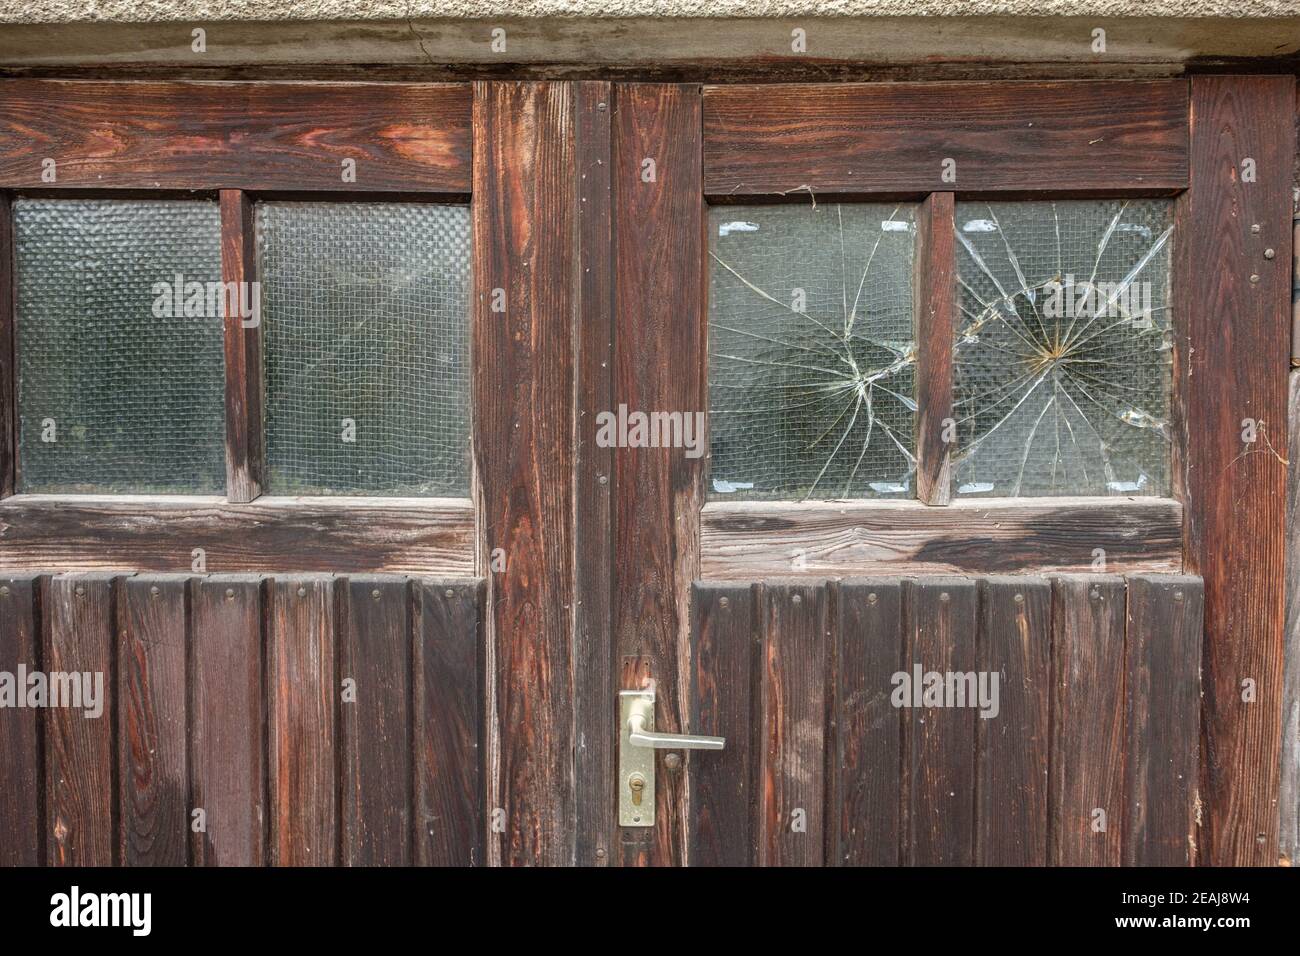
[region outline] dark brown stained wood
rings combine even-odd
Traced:
[[[944,440],[947,423],[952,418],[954,329],[957,304],[956,291],[954,217],[954,197],[951,192],[931,193],[918,208],[915,256],[914,297],[917,357],[916,368],[916,392],[918,411],[916,418],[917,498],[924,503],[934,505],[947,504],[951,497],[951,455],[954,442]]]
[[[581,664],[575,672],[576,863],[583,866],[608,864],[616,836],[615,799],[617,710],[611,617],[612,561],[611,543],[613,450],[596,444],[597,415],[615,407],[612,401],[613,320],[612,301],[612,214],[610,201],[612,88],[610,82],[575,83],[575,139],[578,265],[580,269],[575,329],[576,358],[574,565],[574,654]]]
[[[907,866],[967,866],[973,863],[976,772],[975,761],[977,706],[916,707],[916,672],[973,672],[976,668],[977,588],[973,580],[932,577],[909,582],[905,600],[903,671],[911,676],[913,706],[904,710],[905,770],[903,807],[905,815],[903,859]]]
[[[191,833],[194,865],[260,866],[267,862],[266,760],[262,578],[251,575],[210,575],[192,579],[191,638],[191,730],[190,753],[193,807],[205,810],[205,831]]]
[[[59,187],[369,191],[406,190],[463,194],[469,192],[471,159],[470,92],[468,84],[378,83],[205,83],[74,81],[11,79],[0,87],[0,187],[41,187],[42,159],[56,160]],[[355,160],[355,181],[343,180],[344,160]]]
[[[759,864],[771,866],[822,866],[824,859],[825,827],[825,775],[826,729],[830,643],[830,602],[828,585],[808,582],[775,582],[762,586],[762,636],[759,693],[760,786],[758,813]]]
[[[1127,743],[1125,755],[1126,815],[1123,840],[1125,865],[1188,866],[1195,864],[1200,717],[1200,671],[1204,592],[1199,578],[1184,576],[1129,576],[1127,580],[1127,629],[1125,649],[1125,676]]]
[[[1184,316],[1178,345],[1191,354],[1186,372],[1182,426],[1186,436],[1187,572],[1203,576],[1205,588],[1204,733],[1208,748],[1201,797],[1205,810],[1199,845],[1200,862],[1211,865],[1275,865],[1278,861],[1278,797],[1282,683],[1286,464],[1284,459],[1288,358],[1292,172],[1295,149],[1294,126],[1278,119],[1295,114],[1295,80],[1289,76],[1197,76],[1192,78],[1191,188],[1179,201],[1175,231],[1185,239],[1175,245],[1174,314]],[[1257,422],[1255,443],[1243,442],[1244,419]],[[1243,701],[1243,681],[1254,681],[1254,702]],[[1254,181],[1246,181],[1245,160],[1253,160]]]
[[[0,866],[40,866],[44,860],[42,812],[42,768],[41,709],[23,708],[0,711]],[[0,576],[0,671],[17,677],[20,666],[30,673],[41,670],[38,598],[41,583],[35,575]],[[26,699],[27,687],[17,683],[15,693]]]
[[[15,293],[15,257],[10,196],[0,191],[0,499],[12,495],[17,487],[17,444],[18,426],[17,403],[17,348]]]
[[[328,866],[336,864],[338,847],[338,812],[336,796],[335,727],[341,689],[335,673],[335,632],[334,581],[328,577],[277,577],[269,587],[268,652],[270,815],[271,863],[282,866]]]
[[[1170,499],[1049,498],[1041,499],[987,499],[957,501],[946,508],[931,508],[917,502],[709,502],[701,516],[701,571],[704,578],[749,580],[792,573],[789,555],[801,551],[804,558],[794,575],[815,578],[884,574],[968,574],[1086,572],[1093,566],[1095,548],[1105,548],[1109,568],[1118,571],[1181,571],[1182,505]]]
[[[879,192],[1077,190],[1168,192],[1186,187],[1188,179],[1187,84],[1185,80],[1075,82],[1058,81],[858,84],[802,84],[707,86],[704,91],[704,188],[710,196],[777,194],[811,190],[814,194]],[[955,160],[955,181],[942,179],[945,159]]]
[[[835,648],[831,692],[830,744],[827,751],[827,864],[841,866],[896,866],[899,862],[900,834],[900,783],[901,711],[891,703],[892,676],[902,669],[903,637],[902,627],[903,583],[899,578],[841,581],[836,594]]]
[[[187,579],[180,575],[123,578],[121,583],[117,656],[118,719],[119,863],[128,866],[183,866],[188,863],[190,838],[189,777],[187,762]]]
[[[410,866],[413,860],[412,800],[413,794],[411,687],[412,647],[410,583],[404,578],[357,576],[346,580],[345,618],[338,628],[339,654],[338,684],[353,682],[356,694],[341,698],[340,711],[342,854],[340,862],[350,866]]]
[[[260,314],[245,317],[242,308],[253,303],[250,284],[257,281],[254,209],[249,195],[244,190],[220,190],[222,268],[224,282],[237,290],[237,301],[226,295],[224,320],[227,498],[233,502],[249,502],[260,495],[263,483],[262,402],[263,395]]]
[[[1051,583],[1044,579],[1024,577],[982,579],[980,583],[980,622],[977,671],[998,675],[998,712],[992,717],[977,719],[975,864],[1001,866],[1045,866],[1048,861],[1048,822],[1049,706],[1051,690]]]
[[[489,844],[490,863],[571,865],[575,857],[575,738],[573,696],[574,352],[572,346],[576,304],[574,90],[567,83],[475,83],[474,244],[475,467],[484,571],[489,571],[494,552],[504,557],[506,570],[490,573],[489,688],[489,806],[504,811],[504,827]],[[497,288],[503,291],[505,313],[491,311]]]
[[[1292,865],[1300,864],[1300,534],[1287,534],[1285,606],[1285,639],[1286,647],[1280,792],[1280,857]],[[1289,419],[1288,461],[1300,464],[1300,369],[1289,375],[1288,411]],[[1286,525],[1289,530],[1300,526],[1300,467],[1293,466],[1288,468]],[[1295,253],[1300,256],[1300,242],[1296,242]],[[1293,341],[1300,347],[1300,336]]]
[[[55,568],[83,570],[102,569],[185,572],[194,570],[194,549],[203,549],[206,569],[211,572],[423,572],[459,576],[472,574],[474,565],[474,516],[471,502],[454,499],[281,498],[264,496],[249,504],[228,504],[214,497],[163,496],[17,496],[0,502],[0,570]]]
[[[483,646],[482,624],[484,587],[481,581],[416,580],[413,584],[416,612],[416,635],[414,649],[415,829],[416,863],[422,866],[482,866],[485,829],[482,780]]]
[[[90,718],[88,708],[50,707],[45,711],[45,792],[46,863],[57,866],[112,866],[115,862],[115,829],[117,821],[114,762],[115,698],[113,655],[115,600],[113,575],[97,574],[58,574],[47,580],[41,600],[43,635],[42,663],[46,674],[77,672],[92,674],[92,694],[102,675],[102,713]]]
[[[614,406],[625,403],[630,410],[692,413],[705,411],[704,261],[700,89],[691,85],[629,84],[618,88],[614,130],[613,191],[616,214]],[[689,605],[692,582],[699,577],[698,516],[703,497],[703,458],[688,459],[684,449],[620,448],[614,454],[615,509],[613,534],[615,563],[614,633],[619,655],[645,660],[657,685],[657,728],[667,732],[682,732],[684,702],[680,698],[679,651],[689,639]],[[680,779],[664,775],[656,783],[656,827],[626,839],[623,861],[664,865],[680,862],[687,829],[687,805]],[[646,183],[647,159],[654,161],[654,181]]]
[[[688,863],[693,866],[749,866],[755,862],[754,793],[756,758],[752,742],[755,671],[761,638],[756,613],[758,604],[754,587],[738,584],[697,583],[692,592],[690,732],[727,738],[724,751],[687,754],[691,807],[688,829]]]
[[[1051,747],[1049,794],[1049,863],[1064,866],[1120,866],[1124,814],[1123,807],[1125,589],[1123,579],[1107,576],[1073,576],[1053,580]]]

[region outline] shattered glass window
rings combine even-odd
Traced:
[[[957,203],[956,222],[959,301],[954,358],[954,416],[957,444],[953,487],[958,496],[1165,495],[1169,493],[1172,339],[1169,304],[1172,209],[1169,200]]]
[[[913,207],[893,204],[714,206],[710,211],[709,383],[710,387],[710,497],[717,499],[814,499],[912,497],[914,485],[915,351],[912,311],[914,227]]]
[[[257,238],[265,333],[266,445],[270,492],[281,494],[361,494],[391,496],[467,496],[469,492],[469,307],[470,247],[468,207],[435,204],[266,202],[257,206]]]

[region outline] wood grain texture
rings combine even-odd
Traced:
[[[493,834],[488,859],[509,864],[571,864],[575,858],[573,541],[574,393],[573,327],[575,315],[574,104],[572,87],[564,83],[476,83],[473,115],[475,142],[473,223],[475,300],[474,313],[475,466],[482,555],[504,554],[507,570],[489,576],[490,638],[489,804],[504,811],[505,831]],[[504,293],[505,313],[491,311],[497,289]]]
[[[1123,764],[1125,697],[1124,687],[1125,591],[1123,579],[1107,576],[1079,576],[1053,580],[1052,736],[1049,793],[1050,864],[1068,866],[1119,866],[1122,858],[1124,768]],[[1104,810],[1104,829],[1097,813]]]
[[[955,254],[954,195],[950,192],[937,192],[929,195],[918,207],[913,290],[917,357],[916,366],[916,397],[918,408],[916,419],[917,499],[931,505],[947,504],[951,498],[951,457],[954,441],[944,441],[945,423],[952,418],[954,332],[957,308]]]
[[[191,580],[191,723],[190,756],[193,807],[205,810],[205,831],[192,833],[192,861],[195,865],[260,866],[267,862],[267,790],[264,673],[265,658],[262,578],[251,575],[212,575]]]
[[[41,602],[44,628],[42,661],[47,674],[76,672],[102,677],[103,708],[94,718],[86,708],[51,707],[45,711],[45,811],[47,864],[58,866],[114,866],[116,821],[114,732],[116,713],[114,678],[115,587],[112,574],[58,574],[47,580]]]
[[[704,281],[704,211],[700,132],[700,88],[688,85],[630,84],[619,87],[613,126],[613,184],[616,248],[614,398],[632,410],[695,413],[706,409],[705,309],[701,292]],[[703,499],[703,459],[688,459],[683,449],[627,448],[614,452],[615,506],[613,540],[616,585],[613,629],[619,656],[644,661],[657,685],[656,728],[670,733],[683,731],[684,648],[688,647],[690,587],[698,576],[699,509]],[[663,865],[681,862],[687,830],[686,796],[681,775],[661,777],[656,786],[656,827],[638,834],[624,834],[623,861]],[[647,159],[654,161],[654,181],[643,181]]]
[[[126,577],[121,583],[117,656],[118,720],[119,862],[127,866],[184,866],[189,862],[190,802],[187,750],[187,672],[188,608],[186,578],[180,575]]]
[[[252,303],[251,292],[245,292],[257,279],[254,207],[247,191],[220,190],[222,277],[228,288],[236,288],[239,299],[235,300],[228,293],[225,299],[224,325],[227,500],[239,503],[249,502],[261,495],[264,473],[263,432],[263,392],[260,312],[251,318],[242,314],[243,305]]]
[[[1125,672],[1126,711],[1124,861],[1129,866],[1189,866],[1195,863],[1201,695],[1200,666],[1203,629],[1203,585],[1199,578],[1184,576],[1129,576],[1126,581],[1128,591]]]
[[[901,711],[890,702],[891,677],[902,669],[903,641],[903,582],[896,578],[845,581],[838,585],[835,605],[834,654],[827,761],[827,864],[841,866],[893,866],[899,864],[900,826]]]
[[[212,497],[166,496],[17,496],[0,501],[0,570],[56,568],[74,570],[113,569],[141,571],[186,572],[193,570],[195,548],[203,549],[208,572],[422,572],[455,576],[472,575],[474,563],[474,517],[472,503],[456,499],[285,498],[263,496],[251,504],[229,504]]]
[[[1199,76],[1192,78],[1191,186],[1178,205],[1176,227],[1185,239],[1176,246],[1175,313],[1184,316],[1179,345],[1189,351],[1182,424],[1186,434],[1187,569],[1205,580],[1204,733],[1208,748],[1202,792],[1206,813],[1200,844],[1200,861],[1212,865],[1275,865],[1278,860],[1278,799],[1283,659],[1286,464],[1282,456],[1287,399],[1289,312],[1291,178],[1296,145],[1292,125],[1277,120],[1295,109],[1295,79],[1289,76]],[[1243,442],[1243,420],[1256,421],[1256,442]],[[1255,701],[1242,700],[1245,680],[1254,681]],[[1245,160],[1253,160],[1253,176],[1246,173]]]
[[[13,79],[0,86],[0,187],[41,187],[42,159],[55,159],[60,187],[199,189],[311,190],[469,192],[471,175],[470,91],[468,84],[378,83],[226,83],[114,82]],[[342,162],[355,160],[356,181],[343,183]]]
[[[34,708],[11,709],[17,701],[9,701],[0,718],[0,866],[40,866],[44,861],[42,786],[42,711]],[[41,670],[40,645],[39,579],[34,575],[0,576],[0,672],[15,676],[14,692],[26,698],[28,688],[16,682],[20,666],[30,673]]]
[[[913,83],[813,85],[791,84],[709,86],[704,89],[704,188],[710,196],[780,194],[800,190],[822,193],[925,192],[953,189],[984,192],[1040,190],[1173,191],[1186,187],[1188,178],[1188,96],[1186,80],[1157,81]],[[941,163],[955,159],[956,181],[943,181]]]
[[[17,447],[18,425],[17,398],[17,356],[15,254],[10,194],[0,192],[0,499],[12,495],[17,488]]]
[[[340,690],[336,675],[334,581],[330,578],[289,576],[275,579],[269,587],[268,667],[269,709],[268,743],[271,805],[270,832],[273,865],[284,866],[332,866],[338,859],[338,813],[336,783],[336,721]]]
[[[975,862],[979,865],[1006,866],[1045,866],[1048,858],[1048,778],[1050,727],[1052,594],[1049,580],[1026,577],[1000,577],[980,580],[980,614],[977,670],[999,676],[998,714],[977,720]]]
[[[905,761],[903,806],[905,815],[903,859],[910,866],[969,866],[973,861],[975,822],[974,816],[975,758],[977,709],[969,706],[911,707],[904,712]],[[904,633],[906,645],[902,669],[912,676],[913,701],[916,693],[916,668],[924,672],[972,672],[976,668],[977,584],[968,579],[932,577],[910,581],[906,594]]]
[[[484,587],[481,581],[413,581],[416,615],[413,679],[415,758],[416,863],[423,866],[475,866],[484,864],[485,816],[483,812],[482,724],[484,671],[483,608]]]
[[[574,84],[578,281],[574,347],[576,352],[574,564],[574,653],[581,666],[575,669],[576,862],[583,866],[608,864],[617,836],[614,791],[616,784],[616,737],[615,650],[612,635],[612,475],[614,449],[597,445],[597,415],[612,408],[613,316],[613,270],[611,185],[613,86],[605,81]]]
[[[757,652],[761,639],[757,618],[758,600],[754,587],[741,584],[696,583],[692,594],[690,732],[727,738],[723,752],[688,755],[690,802],[687,861],[693,866],[750,866],[756,859],[755,792],[757,761],[753,738]]]
[[[701,572],[709,579],[754,579],[777,574],[819,578],[876,574],[969,574],[1083,572],[1092,568],[1094,548],[1104,547],[1110,569],[1157,572],[1181,570],[1182,506],[1169,499],[1052,498],[964,500],[943,508],[931,508],[916,502],[709,502],[701,516]],[[792,568],[791,554],[803,552],[798,569]]]
[[[758,704],[760,752],[758,862],[766,866],[822,866],[824,857],[825,825],[825,745],[830,607],[829,588],[824,584],[771,582],[761,588],[761,609],[763,633]]]
[[[347,579],[344,622],[338,627],[339,655],[338,682],[355,681],[355,699],[342,698],[340,709],[342,862],[349,866],[410,866],[413,860],[412,802],[413,791],[411,688],[412,654],[410,581],[389,577],[357,576]]]
[[[1288,468],[1286,516],[1287,538],[1284,636],[1286,651],[1284,674],[1281,768],[1279,793],[1280,823],[1279,853],[1282,859],[1294,865],[1300,864],[1300,535],[1294,532],[1300,525],[1300,370],[1290,373],[1288,396],[1288,461],[1298,464]],[[1296,244],[1296,254],[1300,256],[1300,243]]]

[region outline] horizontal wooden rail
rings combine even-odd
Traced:
[[[399,572],[466,576],[474,573],[474,511],[470,500],[429,498],[297,497],[264,496],[245,504],[206,496],[18,495],[0,500],[0,569],[108,570],[190,572]]]
[[[468,83],[130,82],[11,79],[0,81],[0,188],[40,188],[254,190],[373,192],[400,191],[469,194],[471,182],[471,91]]]
[[[991,498],[960,501],[946,507],[931,507],[912,501],[783,503],[779,502],[709,502],[703,509],[701,524],[701,567],[705,579],[749,579],[768,576],[838,577],[867,574],[1022,573],[1065,572],[1174,572],[1182,570],[1182,507],[1176,500],[1153,498]]]
[[[934,191],[983,192],[1172,192],[1188,187],[1188,86],[1185,80],[1148,81],[820,84],[706,86],[704,92],[704,188],[713,197],[793,194],[920,193]]]

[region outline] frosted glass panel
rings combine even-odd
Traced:
[[[957,204],[956,220],[960,311],[955,344],[955,415],[958,446],[954,475],[956,496],[1167,495],[1169,486],[1172,337],[1168,304],[1172,217],[1168,200]]]
[[[709,320],[710,444],[710,497],[717,499],[810,499],[910,497],[914,494],[915,352],[912,309],[914,227],[912,207],[880,204],[820,205],[714,206],[710,211],[711,278]]]
[[[424,204],[267,203],[257,206],[257,231],[266,363],[266,433],[270,491],[283,494],[364,494],[401,496],[468,495],[469,385],[468,347],[469,219],[467,207]]]
[[[13,203],[17,264],[17,319],[20,491],[35,493],[221,493],[224,488],[224,383],[220,298],[206,296],[207,284],[221,281],[219,206],[207,201],[22,200]],[[183,291],[201,289],[198,298],[173,295],[178,279]]]

